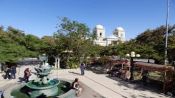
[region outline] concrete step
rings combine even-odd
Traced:
[[[5,79],[3,80],[1,80],[0,83],[0,89],[6,89],[4,87],[8,88],[8,85],[12,83],[17,83],[17,80],[15,79],[8,80],[7,78],[7,80]]]

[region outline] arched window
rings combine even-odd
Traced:
[[[102,33],[100,31],[100,37],[102,37]]]

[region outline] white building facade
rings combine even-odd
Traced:
[[[108,37],[105,36],[105,28],[101,25],[96,25],[96,26],[93,31],[96,36],[96,40],[95,38],[94,43],[95,44],[102,46],[107,46],[115,44],[118,44],[119,42],[123,42],[121,43],[125,42],[125,32],[123,28],[122,27],[118,27],[113,31],[113,35]]]

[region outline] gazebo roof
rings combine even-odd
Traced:
[[[130,62],[127,60],[116,60],[110,59],[110,61],[113,65],[118,64],[123,64],[129,66],[130,66]]]
[[[156,71],[174,71],[174,67],[170,66],[162,65],[149,63],[139,62],[135,62],[134,65],[145,69],[147,70]]]

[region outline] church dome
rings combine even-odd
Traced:
[[[118,37],[120,37],[125,36],[125,32],[123,28],[121,27],[117,27],[113,32],[114,35]]]
[[[101,25],[96,25],[96,28],[99,29],[103,29],[105,28]]]
[[[125,30],[121,27],[117,27],[116,30],[119,31],[123,31]]]

